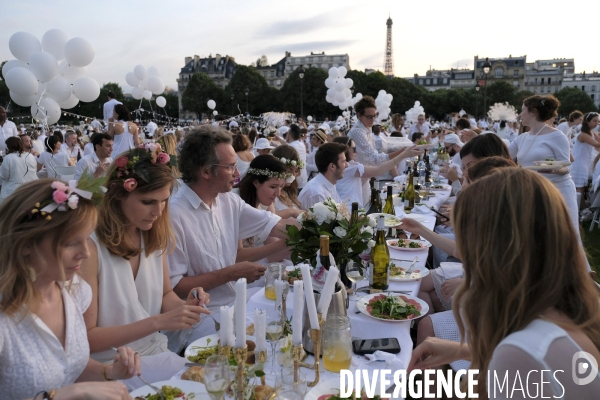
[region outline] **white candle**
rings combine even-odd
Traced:
[[[219,332],[219,337],[221,346],[227,346],[227,332],[225,328],[227,325],[227,321],[229,317],[228,308],[230,307],[226,306],[221,306],[220,309],[220,321],[222,328]]]
[[[254,314],[255,335],[256,339],[256,352],[259,352],[267,350],[266,339],[266,311],[262,310],[255,309]]]
[[[327,314],[331,300],[335,290],[335,285],[338,279],[339,274],[339,270],[337,267],[331,266],[328,273],[321,295],[317,308],[318,311],[322,314],[323,320],[326,320]]]
[[[311,329],[319,329],[318,317],[315,303],[312,283],[312,279],[309,266],[306,264],[301,264],[300,267],[302,274],[304,286],[304,291],[306,298],[307,309],[310,321]]]
[[[299,280],[294,281],[294,294],[293,311],[292,344],[296,346],[302,344],[303,315],[304,307],[304,296],[303,283]]]
[[[228,346],[229,346],[233,347],[235,343],[234,322],[234,307],[229,305],[228,310],[228,325],[227,338]]]
[[[235,335],[236,333],[235,344],[235,348],[243,348],[246,344],[246,290],[247,282],[245,278],[239,278],[235,285],[236,298],[235,299]]]

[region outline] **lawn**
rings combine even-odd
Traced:
[[[592,268],[597,272],[598,276],[600,276],[600,229],[595,224],[593,231],[589,233],[590,222],[586,222],[582,224],[582,236],[584,244],[588,257],[589,262]]]

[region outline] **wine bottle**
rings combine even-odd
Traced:
[[[367,214],[380,213],[381,211],[381,200],[378,189],[373,188],[371,191],[371,197],[370,206],[367,212]]]
[[[414,187],[414,178],[412,170],[409,170],[408,182],[408,186],[405,192],[405,210],[408,211],[413,209],[415,204],[415,200],[416,194]]]
[[[358,203],[353,201],[351,209],[350,226],[354,225],[358,220]]]
[[[389,286],[389,276],[388,271],[390,260],[389,250],[385,238],[385,217],[380,215],[377,225],[377,237],[375,246],[372,248],[370,261],[372,278],[372,289],[387,290]]]
[[[387,187],[387,196],[384,207],[383,206],[382,212],[387,214],[394,215],[395,215],[395,208],[393,202],[392,186],[391,185]],[[392,237],[393,235],[393,227],[388,230],[387,236]]]
[[[331,265],[329,254],[330,254],[329,249],[329,236],[325,235],[321,235],[320,238],[320,262],[323,267],[328,271]]]

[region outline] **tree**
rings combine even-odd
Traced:
[[[95,117],[99,119],[103,119],[103,106],[107,99],[108,92],[111,91],[115,93],[116,99],[127,105],[131,112],[132,109],[125,103],[125,99],[121,88],[119,84],[110,82],[103,85],[100,90],[100,93],[97,99],[89,103],[79,102],[77,106],[70,110],[65,111],[70,112],[88,117]]]
[[[577,88],[565,87],[555,94],[561,104],[558,110],[559,115],[564,116],[568,116],[572,111],[578,110],[584,113],[588,112],[597,111],[594,101],[590,98],[590,96]]]
[[[492,105],[496,103],[502,103],[509,102],[509,104],[514,105],[515,98],[517,90],[513,85],[508,82],[504,81],[496,81],[487,87],[487,104],[488,108]],[[488,109],[484,112],[487,114]]]
[[[236,114],[240,111],[244,112],[248,111],[251,115],[255,116],[268,111],[273,111],[268,107],[273,103],[269,96],[274,94],[264,77],[251,66],[238,65],[232,78],[225,89],[224,96],[230,102],[232,93],[234,97],[233,101],[235,105],[234,114]],[[246,88],[248,92],[248,96],[246,96]]]
[[[299,74],[299,69],[296,69],[286,80],[280,91],[283,108],[283,111],[293,112],[296,116],[301,116],[301,102],[300,96],[302,83],[302,93],[304,117],[310,115],[317,120],[322,120],[326,117],[332,118],[340,113],[340,109],[330,104],[325,100],[327,92],[327,88],[324,83],[328,76],[328,72],[320,68],[306,68],[304,74],[304,78],[300,79]]]
[[[182,96],[182,106],[184,110],[194,112],[198,119],[202,117],[203,113],[212,113],[212,110],[209,109],[207,105],[208,100],[213,100],[217,103],[217,107],[220,107],[223,103],[225,98],[224,93],[207,74],[201,73],[194,73],[191,78]]]
[[[7,61],[5,61],[0,64],[0,106],[4,107],[6,108],[9,103],[11,99],[10,98],[9,90],[7,86],[3,76],[1,72],[2,68]]]

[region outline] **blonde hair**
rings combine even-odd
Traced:
[[[463,338],[467,336],[472,355],[471,369],[479,369],[479,391],[484,394],[486,371],[495,349],[502,340],[512,333],[523,329],[531,322],[552,308],[565,315],[592,340],[596,348],[600,349],[600,308],[599,295],[587,271],[584,253],[580,246],[566,206],[561,195],[551,182],[533,172],[519,168],[505,168],[478,180],[467,187],[456,202],[453,218],[458,248],[465,268],[465,279],[454,297],[453,311]]]
[[[164,151],[171,156],[177,156],[177,149],[176,151],[177,144],[177,140],[174,134],[165,134],[157,141],[161,146]],[[181,174],[177,165],[175,165],[170,167],[175,177],[180,178]]]
[[[0,310],[10,316],[14,315],[24,306],[30,309],[40,298],[37,290],[33,283],[35,276],[35,272],[30,265],[29,257],[25,253],[37,252],[39,244],[46,238],[51,238],[54,255],[59,259],[64,245],[69,241],[72,236],[97,223],[97,211],[93,202],[80,196],[77,208],[64,211],[57,210],[51,213],[51,220],[41,216],[33,219],[32,209],[37,208],[36,203],[41,203],[51,199],[54,191],[50,186],[56,179],[41,179],[20,186],[15,192],[4,201],[0,207],[0,240],[3,244],[0,248]]]
[[[136,256],[144,250],[147,256],[151,255],[155,250],[170,251],[174,245],[175,239],[169,220],[169,212],[168,201],[162,213],[149,230],[141,232],[144,244],[144,249],[136,246],[126,232],[129,222],[122,210],[121,201],[131,194],[123,186],[123,179],[116,176],[116,166],[114,161],[107,173],[108,179],[104,186],[108,189],[103,201],[99,208],[99,216],[96,234],[100,242],[113,254],[128,259]],[[137,186],[133,191],[147,193],[162,189],[168,186],[172,189],[175,179],[170,167],[159,163],[152,163],[148,161],[140,162],[148,175],[150,184],[131,171],[128,177],[137,179]],[[129,152],[121,154],[118,158],[124,156],[131,157]]]

